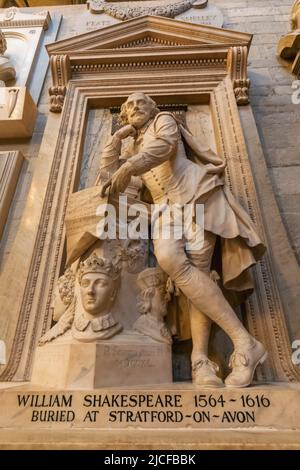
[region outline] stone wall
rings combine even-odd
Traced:
[[[296,256],[300,259],[300,178],[300,157],[299,153],[300,141],[299,123],[300,119],[300,106],[291,103],[293,77],[276,58],[276,49],[279,36],[289,31],[289,14],[293,0],[253,0],[249,1],[231,0],[215,0],[209,2],[221,8],[224,15],[224,27],[254,34],[249,60],[249,75],[251,82],[250,97],[266,160],[283,220]],[[0,263],[10,251],[26,199],[42,138],[48,111],[50,76],[48,72],[39,102],[39,113],[34,134],[31,140],[1,141],[0,150],[22,150],[26,160],[23,166],[20,180],[0,247]],[[51,14],[59,13],[64,15],[58,38],[60,39],[118,22],[107,16],[91,15],[88,11],[86,5],[69,6],[48,8]]]
[[[249,76],[251,80],[250,97],[255,118],[278,205],[294,251],[299,261],[300,255],[300,135],[299,129],[300,117],[300,105],[292,104],[292,83],[295,79],[279,61],[276,56],[277,43],[281,35],[289,31],[289,15],[291,8],[292,0],[272,0],[232,1],[214,0],[214,3],[222,9],[224,16],[224,27],[254,34],[249,59]]]

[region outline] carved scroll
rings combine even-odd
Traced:
[[[50,111],[58,113],[62,111],[65,95],[66,95],[67,85],[71,75],[70,61],[69,56],[65,55],[55,55],[50,57],[50,64],[52,76],[53,84],[49,89],[50,101]]]
[[[277,52],[279,57],[284,60],[289,67],[292,73],[296,75],[299,79],[300,73],[300,47],[299,43],[300,37],[300,1],[296,0],[293,5],[291,12],[290,18],[290,22],[291,32],[285,35],[281,36],[278,43]]]
[[[232,82],[237,104],[240,105],[245,105],[249,103],[249,95],[250,79],[247,78],[247,64],[248,50],[247,46],[234,46],[229,49],[228,54],[228,68]]]

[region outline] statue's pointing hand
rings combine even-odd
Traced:
[[[110,194],[114,194],[123,193],[129,184],[132,174],[132,166],[129,162],[125,162],[112,176],[101,188],[101,197],[104,197],[106,194],[106,190],[110,187]]]

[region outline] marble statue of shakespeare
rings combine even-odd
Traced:
[[[249,334],[224,296],[220,288],[211,278],[210,274],[212,257],[215,247],[217,237],[221,238],[222,262],[222,279],[224,288],[240,294],[251,292],[251,283],[247,271],[263,254],[265,249],[248,215],[226,187],[224,177],[225,162],[210,149],[201,145],[186,128],[179,124],[175,116],[168,112],[159,112],[154,101],[148,96],[142,93],[133,93],[122,106],[120,116],[125,125],[115,133],[106,146],[101,157],[100,177],[96,183],[101,185],[101,171],[110,176],[100,190],[103,196],[109,188],[110,194],[122,193],[129,184],[132,176],[139,176],[151,194],[154,203],[174,205],[197,204],[204,204],[204,241],[200,250],[186,250],[187,237],[165,239],[159,237],[153,240],[155,255],[160,266],[170,277],[180,291],[186,296],[191,306],[189,313],[193,345],[192,358],[192,374],[195,385],[222,386],[223,382],[217,374],[217,365],[208,359],[208,347],[211,323],[214,322],[225,331],[233,343],[234,349],[229,365],[232,370],[224,382],[228,387],[244,387],[251,384],[256,367],[265,360],[267,354],[263,345]],[[127,149],[127,155],[121,155],[122,140],[130,136],[134,137],[131,149]],[[184,145],[184,141],[191,150],[196,161],[188,159]],[[162,225],[164,220],[159,217],[155,223]]]

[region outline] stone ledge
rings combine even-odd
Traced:
[[[300,396],[300,384],[287,384],[283,383],[253,386],[246,389],[230,389],[226,388],[210,389],[198,389],[190,383],[176,383],[168,385],[135,387],[104,388],[97,390],[52,390],[34,386],[29,384],[0,390],[0,449],[179,449],[300,449],[300,410],[298,405]],[[120,406],[120,395],[128,396],[151,396],[155,402],[159,396],[161,401],[152,407],[150,403],[127,407],[125,402]],[[37,416],[48,411],[63,413],[65,418],[68,410],[76,415],[73,420],[47,421],[32,419],[33,415]],[[141,415],[154,409],[155,419],[148,419],[144,422],[125,419],[121,420],[119,414],[126,410]],[[184,419],[177,421],[157,421],[157,413],[168,413],[173,416],[182,413]],[[33,402],[27,401],[26,405],[18,405],[18,395],[34,397]],[[254,419],[237,420],[229,421],[228,416],[233,417],[236,409],[240,416],[256,417]],[[203,399],[207,401],[204,406],[195,405],[195,395],[199,401],[203,405]],[[209,420],[197,418],[205,414],[210,416]],[[110,420],[111,412],[118,416],[116,420]],[[221,395],[224,400],[224,405],[218,400]],[[265,407],[266,399],[270,401],[270,405]],[[98,412],[95,420],[89,418]],[[247,405],[242,405],[242,395]],[[101,395],[101,402],[96,402]],[[259,404],[255,403],[258,396]],[[86,419],[87,414],[91,415]]]
[[[246,431],[228,429],[224,430],[174,430],[170,431],[154,430],[128,430],[118,431],[84,430],[61,431],[22,429],[24,430],[14,430],[8,428],[0,430],[0,450],[116,450],[128,450],[132,449],[147,450],[155,449],[160,450],[166,449],[171,450],[187,450],[191,449],[198,450],[300,450],[300,431],[291,430],[269,429]]]

